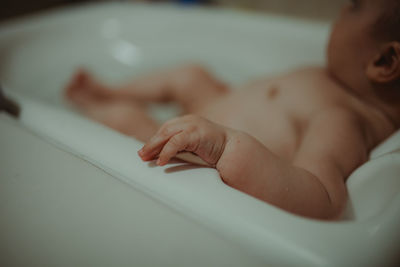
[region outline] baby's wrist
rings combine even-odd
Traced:
[[[246,133],[232,129],[227,128],[225,134],[225,142],[222,151],[221,155],[218,160],[216,166],[217,170],[222,170],[226,168],[230,165],[231,166],[237,162],[237,157],[243,156],[243,152],[242,147],[243,143],[248,137]]]

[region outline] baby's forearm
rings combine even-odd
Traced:
[[[249,135],[214,123],[196,115],[187,115],[165,123],[153,137],[145,145],[138,153],[142,160],[147,161],[157,159],[157,164],[163,166],[181,151],[185,151],[194,153],[210,166],[215,166],[225,183],[235,188],[286,210],[305,216],[323,219],[332,219],[338,216],[344,202],[343,181],[340,172],[334,173],[334,169],[324,168],[320,178],[311,173],[321,173],[317,171],[309,171],[298,167],[276,156],[257,140]],[[310,166],[303,163],[296,161],[299,166]],[[304,155],[298,159],[305,159]]]
[[[331,219],[339,215],[332,204],[328,193],[317,177],[305,170],[297,167],[290,163],[276,156],[254,138],[244,133],[238,132],[230,133],[223,153],[218,162],[216,167],[219,172],[221,177],[226,184],[262,200],[286,210],[304,216],[322,219]]]

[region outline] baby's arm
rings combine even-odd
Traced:
[[[310,123],[293,162],[284,161],[272,153],[254,138],[242,133],[236,133],[226,145],[225,150],[218,163],[217,168],[225,182],[229,185],[256,197],[289,211],[306,216],[323,219],[334,219],[340,216],[346,203],[347,197],[347,191],[344,182],[354,169],[367,160],[367,153],[365,140],[357,120],[352,118],[346,111],[338,110],[332,110],[319,114]]]
[[[159,156],[158,164],[163,165],[180,151],[187,151],[194,152],[211,165],[215,166],[224,182],[235,188],[286,210],[305,216],[323,219],[333,219],[339,216],[346,202],[347,194],[345,184],[346,177],[366,159],[366,150],[364,144],[364,138],[354,122],[344,111],[330,111],[319,115],[310,125],[293,163],[283,160],[275,155],[250,135],[218,125],[196,116],[188,116],[176,119],[163,126],[158,133],[144,147],[138,154],[145,160],[151,160]]]

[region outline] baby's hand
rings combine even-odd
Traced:
[[[180,152],[192,152],[197,155],[210,165],[215,167],[223,152],[227,139],[228,128],[219,125],[198,116],[192,115],[187,115],[166,122],[144,147],[138,152],[139,156],[145,161],[149,161],[158,158],[157,165],[162,166],[168,163],[168,161]]]

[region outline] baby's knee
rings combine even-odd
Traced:
[[[207,69],[202,65],[197,63],[189,63],[191,64],[186,64],[180,67],[180,71],[184,72],[190,76],[203,76],[208,73]]]
[[[207,80],[211,78],[210,74],[205,67],[199,64],[193,64],[195,63],[191,64],[188,64],[180,67],[176,70],[178,75],[177,76],[180,80],[185,82],[188,83],[196,83],[201,82]]]

